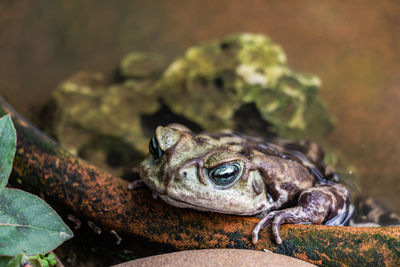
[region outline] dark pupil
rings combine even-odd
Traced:
[[[213,181],[215,184],[220,185],[228,185],[235,181],[237,177],[240,172],[240,165],[237,163],[230,163],[220,166],[214,168],[209,171],[209,176]]]
[[[160,159],[162,155],[162,152],[158,144],[157,138],[153,137],[150,142],[149,145],[149,150],[155,160]]]

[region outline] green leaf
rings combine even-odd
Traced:
[[[22,259],[24,258],[24,254],[22,253],[17,255],[9,261],[5,266],[10,267],[20,267],[21,265]]]
[[[0,256],[0,266],[8,266],[9,262],[14,259],[12,258],[14,257],[2,256],[4,257]],[[19,267],[21,266],[16,266]]]
[[[11,172],[13,160],[16,148],[16,133],[10,115],[6,115],[0,119],[0,190],[5,187],[8,181],[9,176]]]
[[[51,266],[55,265],[57,262],[57,260],[54,253],[49,254],[45,259],[51,264],[49,265],[53,265]]]
[[[4,188],[0,193],[0,256],[13,256],[18,254],[24,252],[28,255],[44,254],[54,249],[66,240],[72,238],[73,234],[69,228],[65,225],[61,219],[51,207],[41,199],[29,193],[15,189]]]
[[[56,258],[54,253],[50,253],[48,256],[44,255],[45,254],[37,255],[38,259],[40,259],[41,263],[43,266],[44,267],[54,266],[57,262]],[[34,256],[30,258],[37,257],[35,256]]]
[[[41,263],[42,267],[49,267],[49,262],[47,260],[43,259],[39,259],[40,261],[40,265]]]

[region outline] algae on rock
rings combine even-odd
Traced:
[[[219,42],[210,42],[197,46],[188,49],[184,56],[171,63],[157,85],[157,89],[162,98],[174,113],[181,115],[195,122],[207,130],[211,131],[225,127],[235,127],[234,115],[242,107],[247,104],[253,104],[261,115],[262,119],[271,124],[271,131],[280,136],[285,137],[300,138],[311,132],[315,135],[320,135],[332,128],[333,122],[318,94],[321,82],[316,76],[298,73],[290,69],[286,62],[286,56],[281,48],[264,35],[254,34],[240,34],[226,38]]]
[[[91,158],[94,162],[102,167],[110,170],[107,166],[117,167],[135,163],[141,158],[140,150],[145,150],[148,140],[142,130],[140,115],[155,113],[159,107],[158,101],[154,101],[154,96],[144,83],[130,81],[129,83],[107,85],[102,74],[85,72],[80,72],[59,86],[55,91],[52,98],[54,116],[52,131],[59,142],[72,152],[86,158]]]

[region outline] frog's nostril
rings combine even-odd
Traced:
[[[184,171],[183,170],[182,175],[186,180],[187,176],[187,173],[188,172]]]

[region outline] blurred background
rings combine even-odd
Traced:
[[[45,103],[58,84],[80,70],[98,71],[112,74],[123,55],[132,51],[159,52],[171,58],[181,55],[189,47],[211,39],[220,39],[232,33],[249,32],[266,34],[286,51],[290,68],[301,72],[314,74],[320,77],[323,83],[321,92],[330,112],[337,120],[337,127],[323,142],[340,152],[359,171],[358,182],[364,195],[373,196],[400,213],[400,165],[398,161],[400,157],[400,52],[400,3],[396,1],[323,1],[305,0],[301,1],[225,0],[200,0],[184,1],[176,0],[120,1],[92,0],[82,1],[20,0],[16,1],[4,0],[0,2],[0,94],[19,110],[29,117],[30,111]]]

